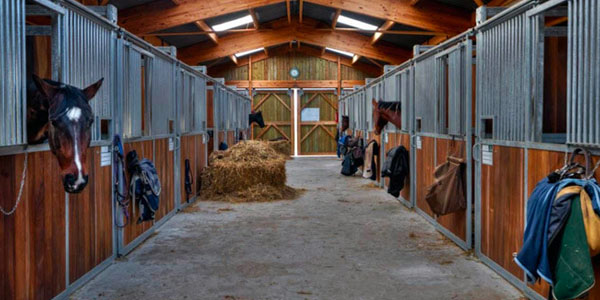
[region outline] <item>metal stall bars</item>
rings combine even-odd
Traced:
[[[126,255],[153,233],[156,228],[164,223],[177,212],[181,192],[180,185],[180,140],[178,134],[182,127],[180,121],[188,123],[188,116],[178,116],[179,104],[177,86],[179,62],[171,55],[158,49],[128,32],[121,30],[117,46],[118,53],[117,64],[122,66],[116,76],[122,76],[117,101],[117,110],[122,119],[122,133],[125,153],[135,149],[140,158],[147,158],[153,161],[158,171],[162,186],[160,206],[156,213],[156,221],[152,224],[135,224],[135,220],[130,220],[129,224],[118,228],[117,255]],[[119,208],[117,216],[118,223],[123,224],[127,218]]]
[[[384,101],[393,101],[400,102],[401,110],[401,124],[400,128],[396,128],[396,126],[388,124],[385,129],[386,138],[383,139],[392,145],[390,148],[402,145],[411,150],[412,128],[412,117],[414,108],[413,101],[413,87],[414,81],[412,73],[412,60],[401,65],[389,68],[388,73],[384,74],[385,80]],[[403,189],[398,200],[408,207],[414,207],[414,193],[410,192],[415,190],[413,184],[414,180],[409,177],[409,185]],[[414,163],[413,155],[410,156],[410,169],[414,170],[413,161]]]
[[[471,156],[472,134],[471,129],[472,85],[472,31],[469,30],[413,58],[414,65],[414,137],[411,142],[412,154],[415,160],[413,171],[410,176],[416,185],[415,200],[416,211],[430,221],[441,232],[466,251],[472,246],[472,222],[471,217],[472,205],[472,163]],[[433,174],[435,167],[445,162],[447,157],[452,155],[464,158],[466,162],[466,210],[443,216],[436,216],[430,209],[425,199],[426,188],[434,182]]]
[[[0,40],[3,40],[3,45],[0,49],[0,70],[2,70],[0,77],[0,116],[2,116],[2,120],[0,120],[0,147],[26,144],[27,139],[26,132],[26,112],[25,105],[26,91],[25,36],[25,0],[5,0],[0,3]]]
[[[527,177],[528,151],[523,148],[531,137],[529,126],[532,111],[530,81],[531,67],[529,53],[532,41],[530,37],[530,24],[525,13],[535,5],[538,1],[522,1],[502,11],[488,20],[483,16],[477,16],[483,22],[475,28],[477,35],[476,77],[477,81],[476,125],[476,142],[473,149],[475,164],[475,252],[482,261],[528,295],[530,297],[539,298],[524,282],[524,274],[513,261],[513,253],[518,252],[523,237],[524,219],[527,195]]]

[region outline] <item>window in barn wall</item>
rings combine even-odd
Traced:
[[[538,142],[562,144],[566,143],[567,123],[567,85],[568,23],[568,16],[556,16],[562,10],[566,15],[566,7],[556,7],[550,17],[543,13],[530,17],[533,23],[532,30],[532,71],[534,75],[533,88],[533,96],[534,100],[533,113],[535,117],[532,123],[532,141]]]

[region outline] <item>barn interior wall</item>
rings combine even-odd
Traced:
[[[252,80],[294,80],[289,74],[289,70],[293,67],[299,68],[300,74],[297,80],[337,80],[337,63],[329,60],[294,52],[284,54],[272,57],[252,63]],[[248,80],[248,65],[241,66],[229,65],[209,69],[209,75],[215,77],[223,77],[226,81],[239,80]],[[343,65],[341,67],[341,80],[362,80],[371,76],[359,70]]]

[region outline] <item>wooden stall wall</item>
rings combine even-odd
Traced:
[[[466,155],[465,142],[460,140],[452,140],[437,138],[436,141],[436,166],[440,165],[446,162],[448,156],[451,155],[455,157],[465,158]],[[462,240],[466,242],[466,230],[467,222],[466,217],[467,211],[465,210],[459,212],[437,217],[436,220],[440,225],[447,229]],[[466,190],[465,195],[466,197]]]
[[[396,141],[396,146],[404,146],[407,150],[409,153],[409,160],[413,154],[411,147],[410,141],[412,137],[408,134],[397,133],[396,136],[395,143]],[[410,175],[406,177],[404,187],[402,190],[400,195],[401,195],[403,199],[410,202],[411,200],[411,196]]]
[[[68,212],[66,206],[66,195],[58,172],[59,168],[56,158],[50,151],[33,152],[28,154],[27,172],[21,202],[14,214],[10,216],[0,216],[0,236],[4,242],[0,248],[0,254],[3,258],[0,262],[0,299],[52,299],[67,288],[67,258],[69,263],[68,280],[72,283],[113,255],[113,244],[111,174],[112,170],[110,166],[100,167],[100,146],[88,149],[86,165],[90,179],[86,188],[79,194],[68,194]],[[24,163],[25,153],[16,155],[0,156],[0,184],[1,190],[0,205],[5,208],[12,208],[18,195]],[[68,244],[69,257],[65,248],[67,233],[69,237]]]
[[[235,135],[235,131],[228,131],[226,132],[227,138],[226,144],[227,143],[229,147],[233,146],[236,142],[235,142],[236,140]]]
[[[69,281],[72,283],[101,263],[112,256],[113,250],[112,181],[112,170],[111,165],[101,166],[101,147],[88,148],[86,167],[89,175],[88,186],[79,194],[69,194]]]
[[[155,223],[176,209],[175,200],[175,184],[174,180],[175,176],[175,160],[174,151],[169,149],[169,145],[170,141],[167,137],[166,139],[160,139],[154,140],[154,150],[155,148],[154,160],[155,166],[157,170],[161,184],[162,190],[160,196],[159,208],[155,215]]]
[[[201,185],[201,173],[206,165],[207,160],[206,157],[206,145],[203,144],[203,135],[189,135],[181,137],[180,158],[180,176],[181,180],[180,185],[181,195],[179,200],[181,204],[194,200],[200,191]],[[192,194],[187,196],[185,186],[185,160],[190,159],[191,176],[193,181]]]
[[[492,150],[493,156],[493,165],[482,164],[481,171],[481,225],[481,250],[484,255],[518,278],[523,278],[523,273],[513,260],[513,254],[519,251],[522,244],[525,217],[524,213],[525,203],[523,186],[524,180],[524,150],[520,148],[508,147],[494,145]]]
[[[129,205],[128,210],[129,218],[130,218],[128,223],[123,230],[123,246],[126,246],[136,238],[152,227],[152,222],[144,222],[140,224],[136,223],[137,219],[139,216],[139,211],[136,207],[136,215],[133,214],[133,205]],[[124,146],[124,153],[128,153],[133,150],[135,150],[140,158],[146,158],[153,159],[154,152],[153,147],[153,140],[146,140],[148,141],[130,142],[125,142],[123,146]],[[127,180],[131,174],[127,173]],[[127,181],[127,188],[129,185],[129,180]]]
[[[0,299],[50,299],[62,292],[66,287],[66,255],[65,246],[66,240],[65,221],[66,217],[65,194],[60,176],[57,172],[59,168],[56,158],[50,151],[29,153],[27,171],[21,203],[14,214],[7,217],[0,214],[0,235],[2,242],[0,249],[0,285]],[[1,191],[0,204],[5,208],[12,208],[18,195],[24,163],[25,154],[0,156],[0,187]]]
[[[416,185],[417,189],[416,194],[416,206],[422,211],[433,218],[433,213],[425,199],[425,196],[427,192],[427,187],[434,182],[433,173],[436,165],[435,158],[435,138],[421,136],[421,149],[416,149]]]

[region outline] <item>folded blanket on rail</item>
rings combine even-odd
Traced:
[[[564,229],[564,225],[568,222],[572,203],[575,194],[582,200],[581,206],[586,208],[585,214],[590,215],[589,209],[595,210],[595,204],[599,202],[600,188],[595,179],[586,180],[578,179],[565,179],[552,183],[548,178],[543,178],[536,186],[527,203],[527,225],[525,229],[523,246],[514,261],[526,272],[528,282],[533,283],[540,277],[552,285],[554,284],[553,263],[549,253],[551,244]],[[596,218],[598,214],[593,214]],[[587,259],[589,260],[589,253]]]
[[[379,145],[375,140],[371,140],[365,148],[364,167],[363,177],[368,178],[372,180],[376,180],[377,164],[374,157],[378,156],[379,150]]]

